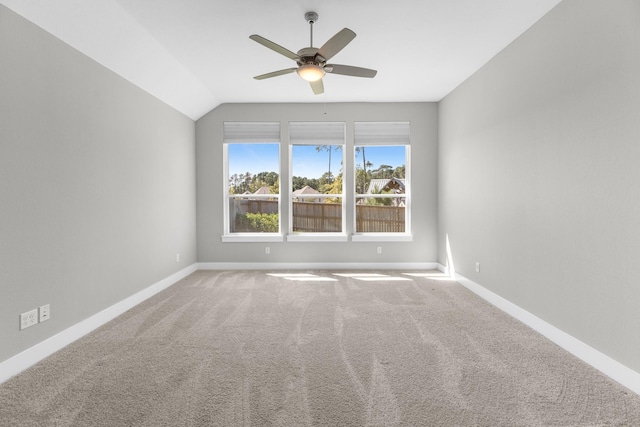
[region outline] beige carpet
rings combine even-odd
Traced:
[[[454,282],[446,281],[436,271],[421,277],[386,271],[387,277],[343,277],[327,271],[312,271],[309,276],[275,277],[263,271],[243,272],[199,271],[89,335],[0,386],[0,426],[484,426],[577,426],[640,425],[640,397],[618,385]]]

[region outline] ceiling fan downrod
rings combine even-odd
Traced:
[[[315,12],[306,12],[305,15],[305,19],[310,25],[310,47],[313,47],[313,25],[318,19],[318,14]]]

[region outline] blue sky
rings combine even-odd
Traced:
[[[279,168],[279,144],[257,144],[239,143],[237,144],[228,144],[228,151],[229,176],[236,174],[243,174],[248,172],[253,175],[265,171],[269,172],[273,171],[277,172]]]
[[[265,171],[278,171],[278,154],[279,144],[229,144],[228,148],[229,162],[229,175],[249,173],[254,174]],[[292,148],[293,165],[293,176],[298,176],[310,178],[320,178],[328,169],[329,155],[327,151],[318,152],[315,146],[305,146],[299,145]],[[375,169],[382,164],[390,165],[394,168],[405,164],[405,148],[401,146],[387,147],[368,146],[366,150],[366,160],[373,164],[372,168]],[[336,176],[341,169],[342,151],[334,150],[331,155],[331,172]],[[362,166],[361,152],[356,155],[356,164]]]

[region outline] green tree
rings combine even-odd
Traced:
[[[279,175],[275,172],[270,172],[264,171],[255,175],[254,179],[260,180],[263,183],[267,186],[271,187],[277,184],[279,180]]]
[[[232,194],[237,194],[237,187],[239,183],[239,178],[237,174],[234,174],[229,177],[228,181],[229,187],[229,193]]]
[[[356,192],[359,194],[366,194],[369,183],[371,179],[368,172],[359,165],[356,165],[356,173],[355,182]]]
[[[277,232],[279,227],[278,224],[278,214],[274,213],[250,213],[242,214],[238,213],[236,216],[236,223],[239,229],[251,232]]]
[[[279,181],[278,179],[275,183],[269,186],[271,195],[272,194],[279,194]]]
[[[327,188],[331,187],[332,183],[335,181],[335,177],[329,172],[325,172],[321,177],[319,180],[319,191],[322,193],[327,193]]]
[[[370,168],[374,165],[366,160],[366,154],[364,146],[354,148],[356,153],[361,153],[363,162],[362,163],[362,167],[364,172],[363,176],[362,187],[362,193],[366,193],[368,185],[371,179],[370,173],[368,173],[367,168]],[[357,180],[356,185],[357,187]]]
[[[234,174],[229,177],[229,194],[236,194],[253,193],[264,186],[269,187],[271,194],[279,194],[279,174],[272,171],[264,171],[254,175],[249,172],[242,174]]]
[[[392,176],[395,178],[401,179],[405,179],[405,165],[401,165],[403,166],[399,166],[394,169],[393,172]]]
[[[341,172],[334,180],[331,184],[325,187],[325,194],[343,194],[343,177]],[[326,198],[324,203],[340,203],[341,199],[339,198]]]
[[[371,175],[372,179],[389,179],[393,177],[393,168],[392,166],[383,164],[384,165],[380,165],[376,170],[371,171]]]
[[[235,174],[229,177],[229,190],[230,194],[242,194],[249,190],[250,183],[251,185],[252,176],[248,171],[244,174]]]
[[[314,178],[300,177],[294,176],[292,178],[292,182],[293,192],[306,186],[308,186],[319,191],[320,187],[320,183],[318,179]]]
[[[367,199],[367,205],[372,205],[391,206],[392,204],[392,198],[371,198]],[[375,185],[373,189],[371,190],[371,194],[393,194],[393,192],[391,191],[384,191],[376,185]]]

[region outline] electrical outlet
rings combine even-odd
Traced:
[[[479,274],[480,270],[480,263],[478,262],[476,262],[475,268],[476,272],[478,272]]]
[[[377,254],[382,254],[382,247],[377,247]]]
[[[268,246],[266,247],[265,248],[265,254],[268,255],[270,254],[270,247]]]
[[[50,319],[50,306],[51,305],[47,304],[42,306],[39,309],[39,322],[43,322]]]
[[[34,325],[38,323],[38,309],[34,309],[27,312],[20,314],[20,330],[22,330]]]
[[[176,254],[176,262],[180,262],[180,254],[178,254],[180,253]]]

